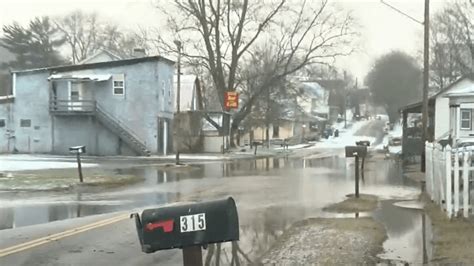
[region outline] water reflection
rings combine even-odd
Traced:
[[[427,226],[427,218],[423,211],[414,209],[403,208],[393,205],[394,201],[383,201],[381,207],[374,214],[374,218],[384,224],[386,228],[388,237],[384,244],[385,253],[379,256],[383,259],[390,261],[395,261],[413,264],[427,263],[428,259],[428,251],[426,233],[430,230]]]
[[[208,199],[212,197],[234,195],[239,209],[241,239],[238,243],[210,246],[205,254],[206,265],[213,264],[248,264],[252,261],[258,261],[259,257],[267,251],[292,223],[311,217],[325,217],[321,209],[328,204],[343,200],[345,195],[353,192],[354,183],[353,164],[344,158],[334,156],[320,159],[277,158],[265,158],[254,160],[242,160],[194,165],[185,168],[146,166],[113,170],[123,175],[134,175],[142,177],[144,182],[110,191],[87,191],[75,192],[59,201],[42,204],[19,204],[0,208],[0,229],[4,229],[59,220],[153,205],[158,205],[183,200],[189,200],[187,193],[193,193],[196,199]],[[366,166],[365,184],[361,189],[362,193],[371,186],[378,191],[385,192],[377,185],[386,186],[409,184],[401,178],[399,165],[385,161],[376,166],[377,171],[369,171],[370,167]],[[400,234],[405,227],[415,225],[403,220],[404,226],[400,229],[393,229]],[[351,217],[362,217],[367,214],[350,214]],[[5,202],[11,199],[5,197]],[[22,197],[32,196],[28,194]]]

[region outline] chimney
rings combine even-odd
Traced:
[[[145,57],[147,56],[145,50],[146,49],[140,48],[134,48],[133,51],[133,57],[136,58]]]

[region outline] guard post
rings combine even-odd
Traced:
[[[206,248],[210,244],[234,241],[239,241],[239,228],[238,215],[235,203],[232,197],[226,199],[186,204],[181,204],[144,210],[141,216],[141,220],[138,213],[133,213],[130,217],[135,217],[136,227],[142,251],[146,253],[152,253],[161,250],[178,248],[182,249],[183,259],[183,265],[187,266],[190,265],[202,266],[202,247]]]
[[[345,148],[345,152],[346,158],[353,157],[355,158],[355,197],[359,199],[359,157],[365,158],[364,157],[366,156],[367,152],[367,146],[346,146]]]
[[[74,146],[69,148],[70,153],[75,153],[77,158],[78,170],[80,183],[84,182],[83,181],[83,176],[82,171],[80,154],[86,152],[86,146]]]

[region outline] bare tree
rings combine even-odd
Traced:
[[[431,63],[433,71],[432,80],[438,88],[442,88],[463,75],[474,71],[474,9],[471,3],[466,0],[453,0],[440,12],[435,15],[431,26],[432,34],[432,61]]]
[[[98,20],[98,15],[94,13],[87,14],[80,11],[75,11],[59,19],[56,23],[58,27],[64,34],[66,38],[66,43],[70,46],[72,63],[74,64],[86,58],[95,52],[100,49],[99,36],[99,30],[100,26]]]
[[[240,89],[245,80],[241,79],[242,63],[251,60],[254,53],[258,53],[258,46],[267,47],[271,53],[272,63],[266,69],[262,69],[264,77],[260,77],[258,84],[246,98],[239,110],[233,114],[232,130],[236,130],[241,121],[250,113],[257,99],[263,95],[273,86],[286,76],[295,72],[309,64],[322,63],[341,55],[348,55],[353,50],[348,46],[356,34],[352,29],[353,21],[350,15],[339,11],[329,5],[327,0],[315,1],[289,1],[283,0],[261,1],[250,1],[246,0],[238,1],[229,0],[205,1],[183,1],[175,0],[174,5],[175,9],[162,11],[167,15],[169,29],[185,44],[184,56],[191,60],[195,60],[207,68],[212,78],[212,84],[218,95],[221,106],[224,111],[224,95],[226,91],[235,91]],[[175,51],[173,44],[166,40],[161,39],[162,50]]]
[[[124,58],[132,57],[134,48],[142,48],[148,51],[149,47],[147,36],[148,32],[142,28],[137,31],[129,31],[122,29],[115,24],[102,21],[96,13],[85,13],[81,11],[76,11],[63,17],[57,19],[56,24],[65,36],[66,40],[66,44],[70,47],[72,64],[74,64],[83,60],[95,53],[101,49],[105,49]]]

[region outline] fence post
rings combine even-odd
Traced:
[[[435,159],[435,153],[436,151],[434,143],[432,143],[430,147],[431,148],[430,155],[431,155],[430,157],[432,165],[431,168],[431,188],[432,198],[431,196],[432,200],[434,195],[435,197],[435,164],[436,166]],[[437,199],[436,200],[437,202]]]
[[[464,151],[463,156],[463,215],[466,219],[467,218],[469,214],[469,168],[471,160],[470,161],[471,156],[471,152]],[[469,161],[469,166],[468,164]]]
[[[424,144],[425,154],[425,164],[426,168],[425,175],[425,191],[432,199],[432,195],[429,188],[430,188],[430,182],[431,178],[430,175],[431,171],[432,163],[430,160],[431,156],[430,155],[429,143],[430,144],[427,140]]]
[[[439,147],[437,147],[438,165],[436,173],[436,187],[437,187],[436,191],[437,195],[438,203],[441,206],[446,207],[446,201],[445,188],[444,190],[445,185],[444,178],[443,178],[446,174],[446,150],[441,148],[440,149],[440,145],[436,145]]]
[[[452,156],[451,152],[451,148],[448,144],[445,149],[445,155],[446,171],[445,175],[446,189],[445,197],[446,201],[446,206],[448,217],[451,218],[452,216],[452,179],[452,161],[451,156]]]
[[[455,148],[454,153],[455,151],[454,162],[454,209],[454,215],[457,216],[459,212],[459,205],[460,193],[459,188],[460,190],[459,183],[460,183],[459,176],[459,169],[460,171],[459,162],[459,150]]]

